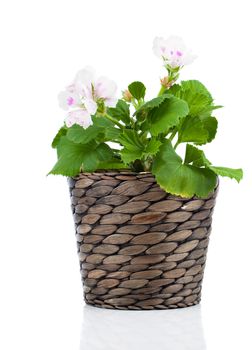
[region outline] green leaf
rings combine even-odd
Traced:
[[[89,172],[93,172],[94,171],[98,168],[99,162],[99,157],[95,149],[89,149],[89,151],[87,154],[85,151],[85,154],[83,158],[83,163],[81,167],[81,171]]]
[[[62,136],[65,136],[67,132],[67,128],[68,127],[64,126],[60,128],[53,140],[51,146],[52,148],[56,148]]]
[[[224,167],[209,166],[209,170],[210,169],[215,173],[218,175],[231,178],[231,179],[235,179],[239,184],[240,181],[243,177],[243,173],[242,169],[235,169]]]
[[[102,141],[116,140],[119,136],[121,132],[120,129],[116,128],[113,123],[109,120],[102,116],[96,117],[98,116],[92,116],[93,124],[86,129],[76,124],[69,128],[67,132],[68,139],[76,143],[83,143],[81,144],[89,143],[91,140]]]
[[[196,80],[190,80],[186,81],[182,81],[180,85],[176,84],[170,88],[167,92],[172,94],[177,97],[186,101],[189,107],[189,112],[190,116],[210,115],[211,111],[217,108],[219,108],[222,106],[213,106],[213,99],[210,93],[203,84]]]
[[[112,141],[117,140],[120,134],[121,134],[121,130],[119,128],[115,127],[114,123],[103,116],[92,116],[93,124],[95,126],[103,129],[103,132],[105,136],[105,140],[108,141]]]
[[[142,151],[137,149],[133,150],[130,151],[129,149],[125,148],[124,148],[120,151],[121,157],[122,161],[123,159],[124,164],[129,164],[137,159],[141,159],[142,157]]]
[[[175,84],[173,85],[163,93],[166,94],[171,94],[175,96],[176,97],[180,98],[180,92],[182,88],[181,87],[179,84]]]
[[[166,140],[161,147],[153,163],[152,171],[155,176],[158,183],[166,192],[190,198],[191,196],[196,195],[199,197],[206,197],[215,188],[217,180],[216,174],[211,170],[203,168],[199,168],[195,166],[182,163],[182,159],[178,156],[172,146],[170,141]]]
[[[146,145],[144,153],[147,155],[155,155],[158,151],[162,143],[161,141],[154,139],[156,138],[151,138],[150,140],[149,138],[147,145]]]
[[[144,147],[144,146],[139,136],[135,130],[125,129],[119,138],[120,143],[125,147],[120,151],[121,157],[122,159],[125,164],[128,164],[132,162],[137,159],[141,159],[143,153]]]
[[[95,170],[98,163],[96,154],[94,150],[95,148],[95,143],[91,142],[90,144],[78,144],[71,142],[66,136],[62,136],[57,146],[58,160],[57,162],[49,174],[59,174],[67,176],[74,176],[78,174],[83,167],[87,171]]]
[[[140,150],[144,149],[144,146],[140,138],[140,137],[136,131],[131,129],[124,129],[122,133],[119,138],[119,140],[122,145],[130,150],[134,151],[136,149],[140,149]]]
[[[103,133],[104,129],[96,126],[94,125],[92,125],[85,129],[82,126],[75,124],[69,128],[67,132],[67,138],[71,141],[77,143],[85,144],[96,138],[99,134]]]
[[[135,99],[139,100],[144,98],[145,96],[146,87],[145,86],[142,82],[136,81],[132,83],[128,86],[128,89],[131,94]]]
[[[218,124],[218,122],[216,118],[214,117],[208,116],[206,117],[202,117],[200,118],[203,124],[205,130],[207,130],[208,134],[207,142],[211,142],[215,137],[217,132]]]
[[[121,130],[117,128],[113,127],[114,128],[107,128],[105,131],[105,137],[106,141],[114,141],[118,140],[121,134]]]
[[[204,109],[205,110],[200,113],[200,117],[202,117],[211,116],[211,112],[214,110],[219,109],[224,107],[220,105],[210,105]]]
[[[116,107],[107,108],[107,113],[112,117],[119,121],[121,120],[122,121],[127,125],[131,124],[130,123],[130,113],[129,104],[122,100],[118,100]]]
[[[103,161],[99,162],[98,169],[102,170],[109,169],[128,169],[123,162],[122,162],[118,160],[114,160],[110,161]]]
[[[126,164],[133,162],[138,159],[147,158],[148,156],[153,155],[157,153],[161,145],[160,141],[153,138],[146,140],[142,141],[140,136],[135,130],[125,129],[119,138],[120,143],[125,147],[120,151],[122,160]]]
[[[209,91],[208,90],[200,81],[196,80],[186,80],[188,81],[183,81],[181,82],[181,86],[184,91],[187,90],[189,90],[193,92],[194,93],[196,93],[204,95],[210,100],[213,101],[213,99]]]
[[[216,117],[205,117],[205,118],[194,116],[188,116],[182,120],[178,127],[178,143],[188,142],[192,142],[200,145],[205,144],[212,141],[215,137],[217,130],[218,123]]]
[[[92,116],[93,125],[97,127],[103,128],[107,128],[114,127],[114,123],[105,117],[103,116],[99,116],[93,115],[95,116]]]
[[[149,101],[142,105],[134,114],[135,115],[138,117],[144,114],[145,115],[147,115],[149,111],[155,108],[156,107],[160,106],[162,102],[171,97],[167,94],[164,94]]]
[[[187,144],[186,149],[186,153],[184,162],[187,164],[193,163],[191,164],[194,165],[198,167],[203,167],[212,165],[211,164],[205,156],[204,152],[196,147],[193,146],[189,144]]]
[[[146,118],[150,112],[150,111],[159,106],[163,103],[162,102],[170,97],[170,95],[166,94],[167,95],[162,95],[151,100],[142,105],[142,106],[135,111],[134,116],[136,116],[137,121],[136,126],[140,129],[149,131],[149,125]]]
[[[211,170],[216,174],[221,176],[225,176],[230,178],[234,178],[239,183],[243,176],[243,172],[242,169],[235,169],[224,167],[220,167],[212,166],[210,162],[206,157],[203,151],[191,145],[187,144],[186,152],[185,161],[187,164],[191,163],[196,166],[201,167],[205,167]]]
[[[197,93],[193,93],[193,92],[189,90],[185,90],[182,95],[181,98],[187,102],[189,107],[189,114],[192,116],[197,116],[209,109],[209,106],[211,102],[208,97],[202,94]]]
[[[105,143],[101,143],[96,147],[95,151],[97,154],[97,158],[98,156],[99,161],[109,161],[113,159],[114,154],[111,148]]]
[[[156,136],[161,133],[167,133],[170,128],[178,125],[181,118],[185,117],[188,113],[188,107],[186,102],[177,98],[172,96],[168,96],[159,106],[152,109],[151,110],[148,115],[148,121],[150,130],[152,134]]]
[[[202,144],[207,142],[209,134],[208,133],[199,117],[195,117],[187,116],[182,121],[178,131],[178,141],[179,143],[188,142],[193,142]]]

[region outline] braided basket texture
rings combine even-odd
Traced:
[[[86,303],[105,308],[115,309],[138,310],[167,309],[191,306],[199,303],[201,296],[201,287],[211,226],[211,218],[217,193],[217,189],[205,199],[193,198],[187,199],[171,195],[162,190],[150,173],[135,173],[123,171],[84,173],[76,177],[68,179],[70,189],[73,215],[75,223],[81,274],[84,288],[84,296]]]

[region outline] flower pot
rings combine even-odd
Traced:
[[[74,178],[69,178],[69,182],[72,204],[72,209],[75,223],[81,274],[84,288],[85,303],[105,308],[116,309],[145,310],[177,308],[191,306],[199,303],[201,296],[201,289],[211,226],[211,219],[218,188],[205,199],[176,197],[163,191],[150,173],[135,173],[123,171],[84,173]]]

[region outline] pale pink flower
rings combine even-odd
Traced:
[[[61,92],[58,96],[60,107],[67,111],[72,108],[76,109],[69,113],[66,119],[66,125],[69,126],[76,124],[86,127],[92,124],[91,115],[94,115],[97,111],[99,104],[103,104],[106,106],[115,106],[117,101],[115,97],[116,89],[116,83],[105,77],[96,78],[94,70],[90,67],[86,67],[86,68],[77,72],[76,76],[72,84],[68,86],[65,90]],[[87,122],[84,121],[86,117]]]
[[[163,59],[164,65],[173,68],[178,68],[188,64],[192,63],[196,56],[192,54],[190,50],[186,47],[182,38],[174,36],[170,36],[167,40],[161,37],[155,37],[153,44],[153,50],[154,54]]]
[[[114,106],[118,100],[115,98],[116,88],[117,90],[116,83],[106,77],[102,76],[103,77],[96,78],[93,68],[87,67],[86,68],[78,72],[75,79],[75,85],[78,92],[83,96],[85,105],[85,101],[90,104],[92,100],[94,109],[94,102],[97,109],[97,102],[102,101],[104,102],[105,106]]]

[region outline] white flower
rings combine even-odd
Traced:
[[[106,77],[102,76],[103,77],[96,78],[94,70],[90,67],[86,67],[86,68],[78,72],[75,79],[75,85],[77,90],[84,100],[84,104],[91,104],[93,110],[96,103],[96,110],[97,108],[97,102],[103,101],[106,106],[114,106],[117,100],[115,97],[116,90],[117,88],[115,83],[111,80]]]
[[[153,50],[154,54],[163,59],[164,65],[172,68],[176,68],[183,67],[184,65],[192,63],[196,56],[192,54],[190,50],[186,47],[181,37],[171,36],[167,39],[159,37],[155,37],[153,44]]]
[[[76,109],[69,113],[66,119],[66,125],[70,126],[74,124],[78,124],[86,128],[88,126],[92,124],[91,115],[95,114],[100,104],[107,106],[115,106],[117,99],[115,98],[116,84],[108,78],[104,77],[96,78],[94,70],[90,67],[86,67],[85,69],[81,70],[77,73],[73,83],[58,95],[59,103],[60,107],[66,110],[72,108]]]
[[[77,124],[83,127],[83,128],[87,128],[88,126],[92,125],[92,121],[91,116],[87,110],[82,109],[78,109],[70,112],[68,114],[65,120],[66,125],[67,127],[71,127],[72,125]]]

